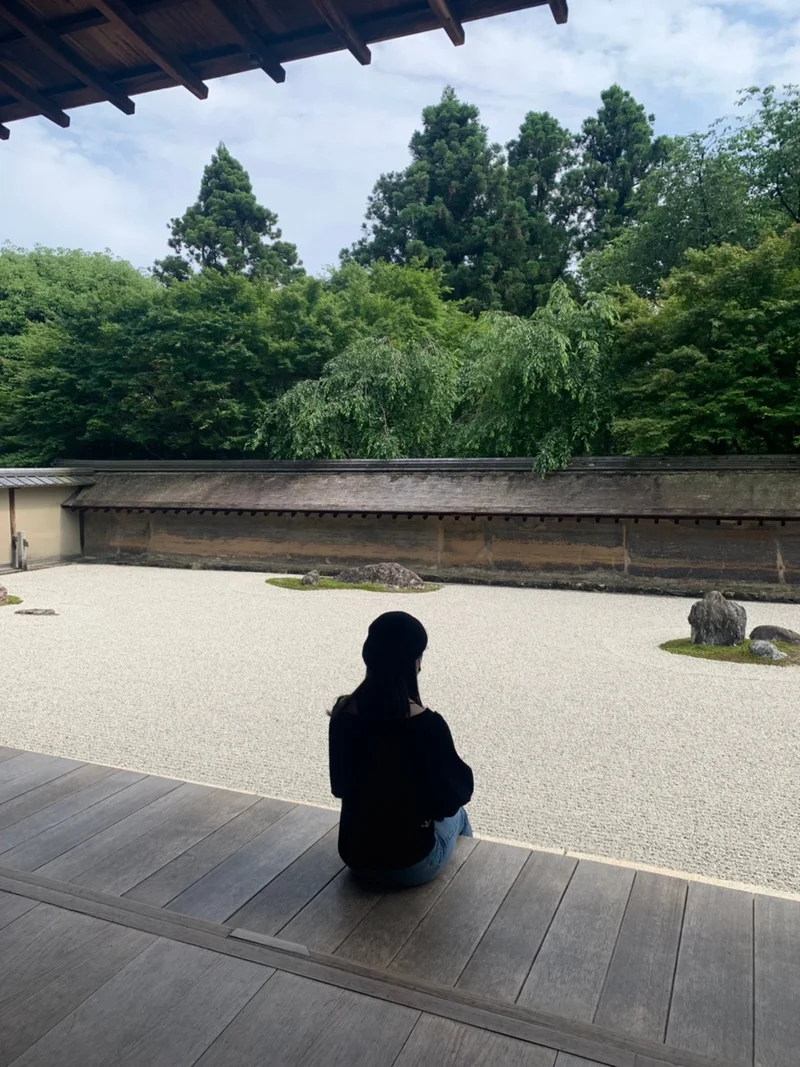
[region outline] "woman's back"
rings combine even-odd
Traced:
[[[347,697],[338,704],[331,717],[329,740],[331,786],[334,794],[342,799],[339,847],[343,860],[353,868],[401,868],[415,863],[430,852],[433,841],[433,821],[453,815],[470,798],[472,791],[472,770],[458,757],[444,718],[411,702],[408,715],[402,718],[373,719],[359,713],[357,701]]]

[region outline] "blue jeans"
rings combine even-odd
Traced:
[[[434,823],[434,845],[430,853],[420,861],[406,868],[377,870],[354,869],[353,873],[356,878],[370,887],[389,888],[406,888],[422,885],[434,879],[444,868],[452,855],[458,836],[473,837],[472,829],[465,809],[461,807],[455,815]]]

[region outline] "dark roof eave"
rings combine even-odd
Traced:
[[[81,504],[78,494],[63,503],[62,507],[71,510],[101,512],[179,513],[246,514],[324,516],[369,516],[397,518],[403,517],[497,518],[547,519],[589,521],[639,519],[668,522],[691,521],[738,522],[750,521],[767,522],[800,522],[800,515],[750,513],[730,514],[681,512],[671,513],[639,511],[626,513],[616,512],[577,513],[573,511],[544,511],[536,509],[500,510],[483,509],[474,511],[443,509],[411,510],[390,510],[354,508],[289,508],[240,507],[228,505],[209,505],[203,506],[174,504],[168,505],[127,504],[91,505]]]

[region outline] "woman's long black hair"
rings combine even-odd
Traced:
[[[405,612],[396,611],[382,614],[371,624],[361,653],[367,669],[366,677],[349,699],[357,704],[358,715],[374,720],[408,718],[410,701],[421,706],[416,665],[426,648],[428,640],[426,630],[418,620]]]

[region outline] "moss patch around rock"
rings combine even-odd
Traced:
[[[750,640],[734,646],[693,645],[690,638],[682,638],[665,642],[659,646],[662,650],[675,654],[705,659],[756,665],[781,667],[800,666],[800,647],[777,641],[773,642],[779,650],[786,653],[788,658],[776,661],[753,655],[749,651]]]
[[[0,601],[0,607],[5,606],[20,605],[18,604],[24,603],[22,599],[16,596],[8,595],[4,600]]]
[[[332,578],[322,578],[316,585],[303,585],[301,578],[297,577],[266,578],[266,584],[285,589],[290,589],[305,592],[312,592],[322,590],[351,590],[386,593],[411,594],[417,594],[436,591],[441,588],[439,585],[426,583],[422,588],[399,588],[386,586],[374,583],[344,583]]]

